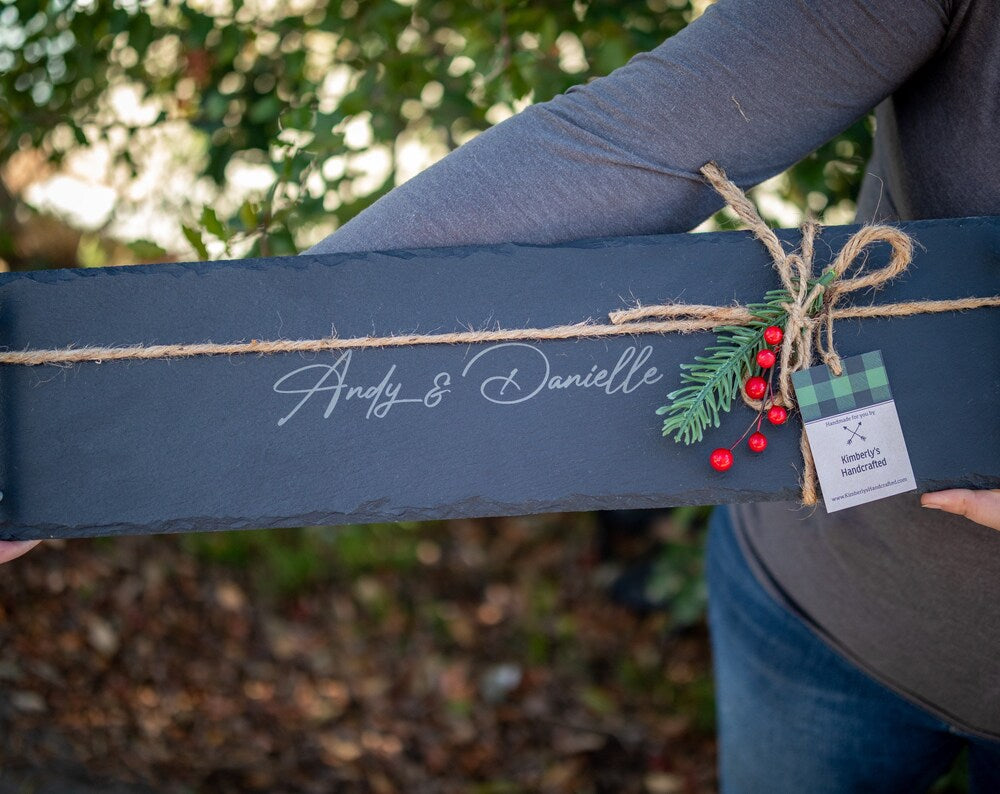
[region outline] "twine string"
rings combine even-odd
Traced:
[[[777,396],[786,407],[795,406],[791,374],[812,365],[814,350],[835,375],[842,374],[841,360],[834,346],[834,320],[846,318],[887,318],[1000,306],[1000,295],[942,300],[927,300],[878,305],[837,307],[843,297],[863,289],[878,290],[906,270],[912,259],[913,240],[901,230],[885,225],[865,225],[848,239],[831,265],[817,277],[813,276],[813,253],[820,225],[810,218],[802,226],[798,250],[787,252],[773,230],[769,227],[745,193],[713,162],[702,167],[702,174],[770,254],[773,264],[790,299],[781,305],[787,314],[781,350]],[[159,360],[218,355],[265,355],[433,345],[477,344],[517,341],[545,341],[708,331],[727,325],[746,325],[755,318],[746,307],[666,303],[612,311],[604,324],[590,321],[540,328],[473,330],[458,332],[285,340],[260,340],[149,345],[68,347],[51,349],[0,350],[0,364],[26,366],[49,365],[62,366],[113,361]],[[814,462],[804,430],[799,441],[804,461],[802,503],[816,504],[817,487]],[[888,265],[867,273],[865,269],[866,249],[877,243],[887,243],[893,248]],[[744,397],[758,411],[764,404]],[[860,260],[853,276],[845,275]]]

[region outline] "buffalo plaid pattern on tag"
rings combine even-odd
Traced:
[[[887,401],[892,399],[881,351],[874,351],[847,358],[842,361],[843,373],[835,377],[825,365],[793,373],[792,380],[799,408],[804,422],[808,422]]]

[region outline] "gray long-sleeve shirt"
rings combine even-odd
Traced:
[[[988,0],[722,0],[679,34],[608,76],[529,109],[489,130],[388,195],[314,248],[314,253],[499,242],[548,243],[588,237],[686,231],[720,207],[720,201],[698,176],[699,166],[717,160],[737,183],[746,188],[782,171],[876,106],[876,149],[861,190],[858,220],[1000,214],[1000,18]],[[916,496],[909,494],[832,515],[780,503],[733,508],[740,540],[760,580],[831,643],[882,682],[968,731],[1000,737],[1000,533],[956,517],[921,510]]]

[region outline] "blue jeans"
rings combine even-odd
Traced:
[[[826,644],[803,621],[779,603],[761,586],[749,567],[724,509],[716,509],[711,518],[706,562],[717,703],[720,787],[722,794],[846,794],[861,792],[915,794],[925,791],[949,767],[962,748],[968,746],[971,791],[980,794],[1000,792],[1000,743],[969,735],[884,687]]]

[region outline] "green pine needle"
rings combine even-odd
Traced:
[[[771,325],[783,326],[788,313],[780,306],[790,299],[785,290],[774,290],[765,295],[765,302],[747,306],[754,318],[745,326],[723,326],[715,329],[716,344],[705,349],[708,355],[696,357],[694,364],[682,364],[681,382],[683,386],[667,395],[669,404],[658,409],[656,413],[664,416],[663,436],[673,435],[675,441],[689,444],[701,441],[706,429],[719,426],[721,413],[730,411],[734,399],[738,397],[744,376],[755,364],[756,354],[766,346],[763,337],[764,329]]]
[[[784,327],[788,314],[782,306],[792,300],[788,290],[779,289],[767,292],[762,303],[747,305],[753,319],[745,326],[724,326],[713,329],[716,334],[716,344],[705,349],[708,355],[696,357],[694,364],[682,364],[681,387],[666,396],[670,403],[657,409],[657,415],[665,416],[662,433],[665,437],[673,434],[675,442],[690,444],[702,441],[705,429],[719,426],[721,413],[730,411],[734,399],[738,398],[745,377],[756,365],[756,354],[766,346],[763,337],[764,329],[772,325]],[[817,283],[828,285],[833,279],[833,270],[826,270],[818,279],[809,281],[810,288]],[[817,312],[822,304],[822,294],[810,308],[810,313]]]

